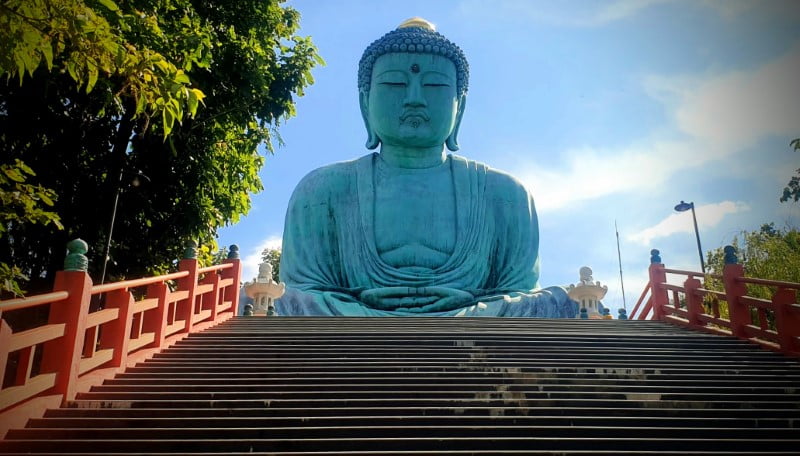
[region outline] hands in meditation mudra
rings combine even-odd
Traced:
[[[444,152],[458,150],[457,135],[464,111],[468,81],[468,65],[461,49],[442,36],[426,21],[415,17],[371,44],[361,58],[358,77],[360,106],[368,134],[367,148],[380,150],[352,161],[337,163],[314,170],[300,181],[290,201],[285,223],[280,275],[288,290],[276,304],[277,315],[364,316],[474,316],[575,317],[579,308],[559,286],[538,290],[538,223],[534,203],[526,188],[512,176],[471,160]]]

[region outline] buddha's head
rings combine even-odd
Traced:
[[[411,18],[367,47],[360,61],[358,79],[361,112],[368,132],[367,148],[374,149],[381,143],[417,147],[430,147],[445,144],[450,151],[458,150],[457,135],[464,109],[468,84],[468,64],[460,48],[435,31],[432,24],[420,18]]]

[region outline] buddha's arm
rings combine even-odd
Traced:
[[[280,272],[280,278],[289,287],[305,291],[338,289],[346,286],[340,268],[340,256],[334,202],[336,195],[341,190],[336,186],[341,182],[336,173],[327,167],[314,171],[305,177],[297,186],[290,200],[285,221]]]
[[[490,183],[495,190],[495,196],[501,200],[495,206],[495,219],[498,231],[496,235],[497,248],[492,267],[497,278],[496,289],[505,290],[528,291],[538,287],[539,267],[539,242],[538,219],[533,198],[520,182],[508,175],[498,174],[491,177]]]

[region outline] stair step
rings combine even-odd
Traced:
[[[613,451],[620,448],[630,451],[664,451],[665,437],[645,438],[636,437],[626,438],[603,437],[571,438],[545,437],[487,437],[473,436],[466,437],[357,438],[283,439],[179,439],[161,440],[139,439],[120,439],[98,440],[94,439],[8,440],[0,443],[2,451],[23,451],[92,454],[109,454],[123,452],[149,453],[156,452],[171,453],[194,452],[217,453],[242,452],[272,452],[303,451],[348,452],[371,448],[386,451],[435,451],[446,453],[456,450],[468,451],[483,450],[513,450],[528,451],[532,449],[558,452],[570,450],[574,451],[601,450]],[[680,438],[669,441],[670,451],[690,451],[694,454],[699,451],[724,451],[731,455],[743,451],[747,452],[796,451],[800,446],[800,439],[757,439]]]
[[[428,438],[470,438],[474,437],[519,438],[605,438],[612,435],[616,438],[658,438],[669,432],[690,439],[701,439],[713,435],[715,439],[779,440],[791,440],[800,443],[797,428],[740,428],[736,429],[717,427],[634,427],[538,426],[489,424],[461,426],[452,425],[410,426],[395,425],[391,426],[374,426],[363,422],[352,426],[247,427],[229,428],[208,427],[160,428],[153,427],[137,429],[108,427],[72,429],[57,428],[12,430],[5,437],[9,440],[37,439],[42,440],[125,440],[129,439],[144,440],[170,440],[179,435],[184,439],[199,440],[213,436],[215,440],[297,439],[330,439],[335,438],[368,439],[383,438],[411,439],[421,436]]]
[[[688,417],[620,416],[607,415],[585,416],[523,416],[411,415],[343,415],[334,416],[311,416],[293,417],[289,416],[267,417],[259,416],[239,417],[206,417],[196,416],[174,417],[121,418],[109,417],[74,417],[33,419],[28,424],[28,428],[76,428],[81,429],[102,428],[158,428],[162,429],[177,428],[246,428],[342,426],[366,423],[371,426],[484,426],[491,424],[502,426],[518,425],[523,426],[631,427],[674,428],[686,426],[705,429],[718,428],[800,428],[800,421],[781,418]]]
[[[271,407],[286,408],[299,408],[384,407],[401,405],[407,407],[449,407],[453,408],[472,407],[500,407],[512,404],[518,404],[524,407],[575,407],[582,406],[590,408],[600,407],[659,408],[686,408],[703,409],[710,408],[733,409],[741,408],[790,409],[800,410],[800,404],[796,401],[751,401],[743,402],[735,398],[724,400],[714,397],[695,400],[635,400],[578,398],[570,399],[517,399],[487,398],[483,399],[469,398],[401,398],[393,397],[382,399],[370,397],[335,399],[310,399],[306,398],[288,399],[210,399],[184,400],[177,402],[168,398],[161,399],[77,400],[69,402],[69,406],[81,408],[206,408],[222,409]]]
[[[316,407],[312,409],[277,407],[239,407],[235,409],[203,408],[170,408],[126,407],[124,403],[112,404],[116,407],[101,407],[102,403],[88,402],[81,407],[71,402],[66,405],[71,408],[50,409],[46,412],[45,417],[101,417],[105,418],[118,417],[227,417],[231,416],[244,417],[298,417],[367,416],[389,413],[406,416],[596,416],[649,417],[712,418],[782,418],[796,420],[799,412],[793,408],[752,407],[744,408],[705,408],[678,406],[671,408],[661,408],[645,407],[637,408],[616,406],[618,402],[608,406],[587,407],[579,402],[577,406],[538,407],[534,406],[521,407],[505,404],[493,406],[470,406],[462,403],[457,407],[440,406],[436,407],[405,407],[396,405],[372,407],[350,405],[346,407]]]
[[[315,392],[329,390],[344,392],[357,388],[358,392],[367,391],[440,391],[444,388],[449,392],[459,391],[474,392],[505,392],[571,394],[576,392],[589,393],[621,394],[636,393],[661,394],[719,394],[800,395],[800,391],[797,386],[785,384],[780,387],[752,383],[720,386],[710,385],[697,386],[693,385],[654,385],[643,382],[628,384],[601,384],[565,382],[547,383],[531,380],[524,383],[513,379],[489,379],[483,382],[466,382],[455,379],[444,379],[437,383],[426,381],[415,381],[405,378],[403,383],[399,383],[397,378],[392,378],[383,383],[369,382],[354,383],[346,382],[320,384],[316,383],[297,384],[289,383],[265,383],[256,379],[253,383],[195,384],[191,385],[191,393],[274,393]],[[91,394],[100,393],[165,393],[174,394],[175,390],[187,386],[182,381],[168,384],[105,384],[93,387]]]

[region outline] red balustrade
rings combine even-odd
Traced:
[[[75,398],[76,394],[159,351],[173,344],[190,333],[210,327],[235,316],[238,308],[241,268],[237,247],[231,246],[232,255],[221,264],[200,268],[196,259],[184,259],[179,262],[179,271],[171,274],[94,286],[86,270],[58,271],[53,292],[24,298],[0,301],[0,316],[11,311],[49,305],[48,321],[30,329],[14,332],[5,319],[0,319],[0,379],[13,378],[10,384],[0,389],[0,436],[8,427],[19,424],[17,419],[35,416],[47,408]],[[90,311],[91,302],[102,302],[101,309]],[[9,362],[10,357],[16,359],[16,363]]]
[[[648,319],[659,320],[716,334],[733,336],[751,341],[769,349],[779,351],[792,356],[800,356],[800,306],[798,299],[799,283],[745,277],[743,265],[737,264],[732,250],[725,248],[728,255],[722,276],[697,272],[664,268],[656,250],[649,271],[650,280],[630,316],[631,319],[644,320]],[[768,287],[771,291],[771,300],[748,295],[748,285],[758,285]],[[718,291],[706,288],[701,280],[715,279],[723,285],[725,291]],[[720,308],[721,304],[727,307],[727,316]]]

